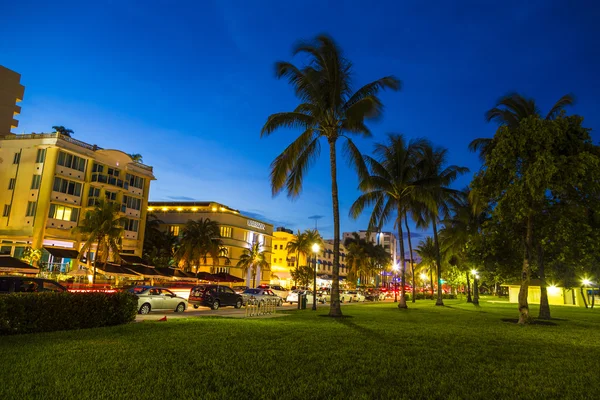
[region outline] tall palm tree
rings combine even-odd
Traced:
[[[497,102],[496,106],[486,112],[485,117],[487,122],[493,121],[502,126],[506,126],[513,128],[519,125],[521,121],[529,117],[534,116],[541,119],[541,112],[534,99],[526,98],[522,95],[517,93],[511,93],[500,98]],[[476,138],[469,145],[469,149],[473,152],[479,152],[482,160],[485,160],[486,156],[491,153],[494,147],[493,139],[489,138]],[[544,118],[547,120],[553,120],[559,115],[564,108],[574,104],[575,100],[573,95],[568,94],[561,97],[551,108]]]
[[[398,307],[407,309],[405,288],[406,280],[406,268],[404,243],[402,223],[407,210],[407,205],[416,199],[423,190],[418,189],[427,182],[419,177],[417,173],[420,168],[421,161],[418,157],[421,153],[420,149],[426,142],[420,139],[407,142],[402,135],[389,134],[387,144],[376,143],[374,152],[375,158],[365,155],[364,159],[370,171],[370,175],[366,176],[360,182],[359,187],[363,192],[350,208],[350,216],[355,219],[359,217],[366,207],[373,207],[369,223],[369,229],[380,231],[385,224],[393,219],[399,236],[402,274],[401,279],[401,296]]]
[[[353,237],[345,238],[344,245],[347,251],[346,259],[348,268],[347,278],[348,282],[351,282],[355,285],[361,274],[367,272],[370,254],[369,253],[369,242],[364,239],[360,238],[359,234],[353,231]]]
[[[287,147],[271,164],[271,185],[274,196],[285,190],[289,198],[295,198],[301,194],[304,174],[314,163],[320,154],[321,148],[320,139],[324,137],[329,147],[329,152],[334,230],[334,241],[333,278],[329,316],[337,317],[342,315],[339,299],[339,263],[340,229],[337,172],[337,151],[336,146],[338,139],[344,139],[344,150],[347,157],[354,162],[360,174],[364,174],[360,153],[350,138],[351,134],[366,137],[371,136],[371,132],[365,124],[365,120],[372,120],[382,116],[383,105],[378,96],[379,91],[387,88],[395,90],[400,89],[400,81],[391,75],[367,84],[353,93],[351,82],[352,64],[343,55],[341,50],[331,38],[325,35],[320,35],[314,41],[299,43],[292,53],[306,55],[311,59],[306,65],[300,68],[289,62],[277,62],[275,66],[277,78],[287,78],[301,102],[294,111],[277,113],[269,116],[261,132],[261,137],[267,136],[280,128],[299,128],[303,133]]]
[[[80,251],[80,258],[96,244],[96,253],[94,259],[93,282],[96,283],[97,267],[98,261],[102,260],[105,266],[111,253],[114,260],[118,261],[124,227],[127,221],[126,217],[120,215],[120,204],[100,199],[95,204],[93,209],[86,212],[84,217],[74,231],[83,235],[87,238]]]
[[[421,241],[415,250],[419,256],[420,256],[421,260],[418,266],[421,270],[425,269],[430,274],[431,290],[431,298],[433,299],[434,295],[433,288],[434,288],[433,271],[435,269],[437,253],[434,240],[429,236],[423,241]],[[425,292],[424,295],[425,298]]]
[[[461,191],[453,189],[449,187],[459,176],[470,171],[465,167],[459,167],[455,165],[446,166],[448,154],[448,150],[443,148],[434,148],[429,142],[425,146],[421,146],[423,166],[421,170],[423,177],[429,182],[420,192],[421,197],[425,199],[421,215],[421,226],[431,225],[433,229],[434,241],[436,249],[436,261],[438,285],[438,297],[435,305],[443,306],[442,291],[442,268],[440,247],[438,235],[438,224],[442,218],[448,215],[452,202],[464,195]]]
[[[304,255],[307,260],[310,249],[308,242],[306,239],[306,234],[299,230],[286,245],[287,255],[295,254],[295,260],[296,262],[295,271],[297,271],[299,267],[299,259],[300,255]]]
[[[259,267],[263,270],[269,270],[269,264],[266,258],[266,253],[262,249],[262,243],[256,242],[253,242],[248,249],[244,249],[243,253],[240,257],[236,267],[241,267],[245,276],[249,270],[251,271],[252,281],[252,287],[255,287],[256,279],[256,274]]]
[[[227,264],[229,260],[223,250],[219,223],[213,220],[200,218],[198,221],[190,220],[184,225],[179,247],[175,254],[175,259],[178,265],[183,263],[189,270],[193,265],[197,274],[200,263],[206,265],[210,256],[212,263],[211,272],[214,272],[214,267],[220,264],[220,259],[224,258]]]
[[[65,136],[72,137],[70,136],[74,134],[74,132],[72,129],[68,129],[63,126],[52,126],[52,129],[54,129],[54,131],[61,134]]]

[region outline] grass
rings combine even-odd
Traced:
[[[398,310],[392,302],[344,307],[348,318],[333,319],[322,317],[310,311],[291,311],[288,317],[265,319],[241,319],[208,317],[158,322],[145,322],[116,327],[20,336],[0,337],[0,399],[37,398],[129,398],[205,399],[218,398],[302,398],[374,399],[379,398],[590,398],[596,396],[600,388],[600,311],[565,307],[552,307],[555,326],[521,326],[504,322],[502,318],[516,318],[515,305],[483,302],[479,309],[458,300],[446,300],[446,307],[435,307],[431,301],[419,301],[408,310]],[[534,306],[531,314],[538,315]]]

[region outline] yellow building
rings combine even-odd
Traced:
[[[553,285],[547,286],[548,303],[551,305],[572,305],[581,307],[585,307],[585,303],[580,288],[575,288],[569,289]],[[541,292],[540,281],[536,279],[532,279],[528,288],[528,298],[527,300],[529,304],[540,304]],[[508,287],[509,298],[509,302],[517,304],[520,290],[520,283],[515,283],[513,284],[505,284],[501,286]],[[590,292],[589,288],[584,290],[584,292]],[[589,302],[591,300],[587,299],[585,300]]]
[[[245,280],[247,286],[253,286],[250,269],[244,275],[242,267],[236,267],[244,250],[249,248],[252,243],[260,243],[270,267],[272,253],[271,249],[273,236],[273,226],[269,223],[257,220],[243,215],[239,211],[215,202],[149,202],[148,211],[154,214],[161,222],[161,229],[169,231],[176,236],[181,236],[186,222],[190,220],[209,219],[217,222],[220,227],[222,244],[229,261],[228,266],[223,260],[219,260],[217,265],[213,267],[213,261],[208,257],[206,265],[191,266],[199,272],[227,273]],[[255,286],[261,283],[269,283],[271,279],[271,268],[266,269],[257,269]]]
[[[21,109],[16,103],[22,101],[25,87],[20,84],[20,74],[6,68],[0,65],[0,137],[11,133],[11,129],[18,127],[18,122],[14,117],[20,113]]]
[[[288,243],[294,239],[294,235],[293,231],[279,226],[273,233],[273,257],[272,267],[273,275],[277,277],[271,280],[271,284],[279,284],[288,288],[293,286],[293,281],[291,273],[296,267],[296,254],[288,253],[287,249]],[[333,262],[333,240],[324,240],[324,246],[317,255],[317,273],[319,286],[329,286],[331,283],[331,278]],[[348,269],[345,263],[346,255],[346,250],[342,244],[340,244],[340,277],[346,277]],[[307,260],[307,255],[299,253],[298,266],[304,266],[310,264],[311,267],[314,262],[314,254],[310,253]]]
[[[85,238],[72,231],[84,217],[86,210],[91,209],[97,199],[103,198],[120,203],[122,215],[127,217],[122,243],[122,252],[141,256],[150,182],[155,179],[151,167],[132,161],[130,156],[120,151],[103,149],[55,132],[51,133],[19,135],[10,134],[0,138],[0,228],[1,252],[20,257],[26,247],[43,250],[41,265],[48,264],[55,272],[58,267],[62,272],[69,268],[70,261],[76,258]]]

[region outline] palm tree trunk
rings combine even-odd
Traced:
[[[528,303],[528,290],[530,278],[530,266],[533,229],[533,219],[531,215],[527,217],[524,256],[522,270],[522,278],[521,285],[518,297],[518,303],[519,317],[518,324],[526,324],[530,322],[529,308]]]
[[[400,248],[400,253],[402,269],[401,284],[401,294],[398,305],[398,308],[405,309],[407,308],[405,288],[405,274],[406,270],[404,249],[404,245],[402,223],[402,211],[399,207],[398,212],[398,229]]]
[[[342,313],[339,294],[339,265],[340,233],[339,205],[336,166],[336,142],[335,138],[328,139],[330,150],[330,164],[332,191],[332,198],[334,230],[334,253],[332,273],[332,279],[331,298],[329,316],[332,317],[341,317]]]
[[[468,303],[472,303],[471,290],[470,280],[469,276],[469,272],[467,270],[466,274],[467,286],[467,301]]]
[[[100,245],[101,239],[98,239],[97,243],[97,247],[95,255],[94,264],[93,278],[92,283],[95,284],[96,282],[97,268],[97,264],[100,251]]]
[[[415,274],[415,270],[413,258],[413,254],[410,231],[408,223],[408,214],[405,214],[405,225],[407,232],[407,236],[409,248],[410,256],[411,271],[412,277],[412,302],[415,303],[416,301],[416,295]]]
[[[433,272],[433,268],[430,266],[429,270],[430,274],[431,293],[431,300],[434,300],[434,285]]]
[[[437,216],[433,215],[433,224],[434,238],[436,250],[437,275],[438,285],[438,294],[436,304],[438,306],[444,306],[442,295],[442,291],[441,262],[441,257],[440,253],[438,236],[437,227]]]
[[[538,246],[538,271],[541,282],[540,285],[541,296],[540,297],[540,307],[539,314],[538,318],[543,319],[551,319],[551,315],[548,298],[547,287],[545,277],[543,248],[542,250],[541,242]]]

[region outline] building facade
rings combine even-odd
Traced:
[[[10,134],[0,138],[0,220],[0,252],[18,257],[22,255],[26,247],[42,250],[41,264],[47,263],[53,270],[58,266],[63,273],[72,266],[85,239],[74,230],[98,199],[106,199],[121,204],[121,215],[127,218],[122,237],[122,252],[141,256],[150,182],[155,179],[151,167],[132,161],[130,156],[118,150],[103,149],[55,132],[51,133],[19,135]],[[95,252],[93,247],[91,253],[92,259]]]
[[[161,229],[170,232],[176,236],[181,237],[185,223],[190,220],[209,219],[215,221],[219,224],[224,253],[230,261],[220,260],[213,264],[213,260],[208,257],[206,265],[196,265],[190,266],[197,272],[227,273],[245,280],[248,287],[271,281],[271,266],[273,231],[273,225],[266,222],[245,216],[236,210],[216,202],[149,202],[148,211],[154,214],[161,223]],[[259,243],[269,265],[268,269],[257,268],[256,281],[252,282],[250,269],[244,273],[243,268],[237,267],[241,254],[254,243]]]
[[[22,101],[24,94],[24,86],[20,84],[20,74],[6,68],[0,65],[0,137],[10,134],[12,129],[18,127],[18,122],[14,117],[20,113],[21,109],[16,103]]]

